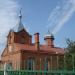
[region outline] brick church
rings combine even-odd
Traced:
[[[64,54],[64,49],[57,47],[54,46],[54,36],[51,34],[49,34],[45,35],[44,40],[45,40],[45,44],[40,44],[39,37],[39,33],[35,33],[34,35],[34,39],[35,41],[36,42],[32,43],[32,35],[29,34],[24,27],[21,20],[22,16],[20,12],[19,19],[19,20],[16,31],[15,28],[15,27],[11,29],[7,37],[7,44],[3,52],[2,51],[1,60],[3,64],[5,63],[9,66],[13,68],[11,69],[17,70],[21,70],[19,69],[25,70],[23,69],[28,70],[47,70],[56,69],[60,66],[61,66],[62,63],[58,61],[62,60],[63,61],[61,58],[62,58]]]

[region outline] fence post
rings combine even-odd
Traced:
[[[7,72],[7,64],[5,62],[4,67],[4,75],[8,75]]]

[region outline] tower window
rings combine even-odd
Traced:
[[[11,44],[11,34],[8,38],[8,44]]]
[[[22,44],[26,43],[25,42],[25,38],[23,37],[21,37],[20,42]]]

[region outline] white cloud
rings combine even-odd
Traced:
[[[48,19],[48,23],[47,28],[48,28],[56,24],[57,22],[57,17],[59,16],[60,6],[56,6],[50,14]]]
[[[52,17],[53,19],[55,15],[59,13],[60,6],[56,6],[54,10],[51,12],[49,16],[48,21],[52,20]]]
[[[0,0],[0,53],[4,47],[6,43],[6,38],[7,34],[10,29],[10,28],[14,27],[17,22],[17,20],[16,22],[17,18],[16,15],[17,17],[17,12],[19,7],[17,2],[15,1],[17,0]]]
[[[68,22],[69,19],[71,18],[72,15],[73,15],[73,13],[75,13],[75,0],[63,0],[63,2],[62,5],[60,5],[60,7],[58,9],[55,8],[56,10],[52,12],[52,14],[50,14],[49,18],[48,18],[48,20],[50,23],[48,24],[48,27],[49,27],[49,25],[53,26],[54,25],[55,27],[53,27],[52,32],[53,34],[57,34],[62,27],[66,22]],[[53,22],[52,22],[52,25],[51,25],[51,18]],[[50,18],[50,16],[53,16]],[[59,6],[58,5],[56,7]],[[55,15],[54,13],[56,13]],[[54,14],[54,15],[53,14]]]

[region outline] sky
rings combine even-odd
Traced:
[[[33,37],[33,43],[34,41],[34,33],[39,32],[40,34],[40,44],[44,44],[44,37],[48,32],[49,31],[54,35],[55,39],[54,44],[56,44],[54,45],[58,47],[65,48],[66,46],[66,39],[69,38],[73,40],[75,40],[75,34],[74,36],[75,28],[75,0],[0,0],[0,53],[2,52],[6,45],[7,40],[7,36],[9,32],[10,29],[17,25],[19,12],[21,8],[22,14],[22,22],[25,28]]]

